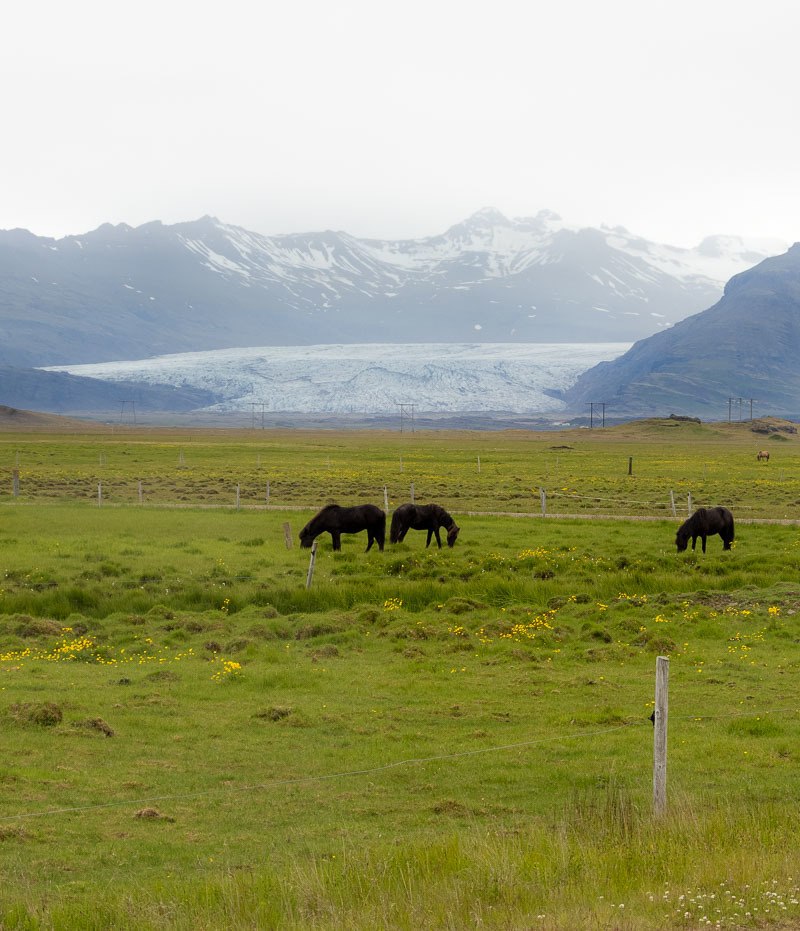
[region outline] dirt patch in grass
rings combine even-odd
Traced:
[[[106,737],[113,737],[115,732],[101,717],[87,719],[82,721],[73,722],[72,726],[76,728],[81,728],[101,734]]]
[[[151,807],[145,807],[137,811],[134,816],[137,819],[148,821],[162,821],[170,823],[174,823],[176,818],[165,815],[156,809]]]
[[[271,706],[263,711],[253,714],[256,718],[273,722],[279,721],[288,717],[293,713],[293,709],[285,706]]]
[[[11,705],[9,709],[9,713],[13,720],[20,724],[46,727],[57,726],[63,719],[63,711],[58,704],[51,702],[24,702]]]
[[[19,622],[15,631],[18,636],[28,638],[39,636],[54,636],[61,633],[61,626],[58,622],[48,619],[35,619],[28,616],[18,616]]]

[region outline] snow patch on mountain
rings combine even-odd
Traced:
[[[418,411],[543,413],[563,411],[565,404],[556,396],[572,385],[580,374],[600,362],[616,358],[630,348],[628,343],[560,344],[376,344],[246,348],[165,355],[143,360],[51,367],[47,369],[107,380],[201,388],[214,394],[220,401],[206,410],[251,410],[253,405],[266,411],[345,413],[395,412],[399,404],[414,403]]]

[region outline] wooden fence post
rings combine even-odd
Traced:
[[[546,517],[546,492],[545,488],[541,487],[540,490],[541,512],[542,517]]]
[[[98,483],[97,490],[98,503],[98,507],[102,506],[102,483]]]
[[[19,496],[19,490],[20,486],[19,481],[19,470],[15,468],[12,473],[13,494],[14,498]]]
[[[478,456],[477,459],[477,471],[480,475],[481,469],[481,465],[480,456]]]
[[[692,513],[692,497],[691,492],[689,492],[687,498],[687,504],[688,514],[691,515]]]
[[[309,589],[312,583],[317,547],[317,539],[312,544],[309,565],[305,588]]]
[[[629,457],[628,462],[628,475],[632,475],[632,469],[633,457]]]
[[[671,510],[673,518],[677,517],[676,508],[673,490],[670,490],[670,502]]]
[[[653,783],[653,813],[658,816],[663,815],[666,809],[667,746],[668,692],[669,670],[669,658],[662,656],[658,656],[656,662],[655,702],[653,723],[654,727],[654,760]]]
[[[384,509],[388,515],[389,508],[388,495],[388,490],[386,485],[384,485],[383,494],[384,492]]]
[[[266,504],[269,505],[270,497],[270,481],[268,480],[266,484]]]
[[[240,509],[240,483],[237,483],[236,488],[236,493],[235,506],[237,510]]]
[[[414,483],[412,482],[410,486],[410,494],[411,502],[414,503],[415,499],[415,494]]]
[[[140,505],[143,503],[143,493],[142,482],[140,479],[138,482],[138,501]]]
[[[283,526],[286,548],[291,550],[292,546],[292,537],[290,523],[284,521]]]

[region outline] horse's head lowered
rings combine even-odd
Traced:
[[[447,543],[448,547],[453,547],[455,543],[459,533],[460,528],[454,522],[447,531]]]
[[[688,541],[691,535],[690,531],[683,526],[681,526],[676,533],[676,545],[678,553],[687,550]]]

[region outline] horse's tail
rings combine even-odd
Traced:
[[[402,516],[396,510],[392,517],[390,528],[390,543],[395,543],[399,542],[399,538],[403,528]]]

